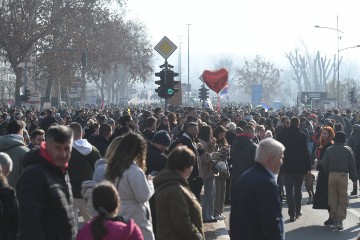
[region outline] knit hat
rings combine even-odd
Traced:
[[[346,141],[346,137],[345,132],[341,131],[337,131],[339,132],[336,132],[334,140],[335,143],[345,143]]]
[[[170,146],[171,140],[170,136],[167,131],[163,130],[161,130],[157,132],[156,133],[153,138],[152,141],[152,143],[156,143],[164,146]]]

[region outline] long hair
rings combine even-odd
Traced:
[[[205,126],[201,126],[199,130],[198,137],[200,139],[206,142],[208,146],[210,151],[213,152],[217,150],[217,146],[215,143],[216,146],[213,146],[215,145],[211,143],[211,130],[212,130],[210,126],[206,125]]]
[[[207,142],[210,142],[210,139],[211,127],[207,125],[203,126],[201,126],[199,130],[198,137],[200,139]]]
[[[98,215],[92,222],[90,227],[92,235],[94,240],[102,240],[107,234],[107,230],[105,226],[105,221],[109,216],[109,214],[117,213],[121,206],[120,199],[116,189],[114,185],[107,181],[103,181],[96,185],[93,190],[92,196],[92,200],[94,208],[98,213]]]
[[[159,120],[158,126],[157,127],[157,131],[162,130],[164,130],[168,132],[169,134],[170,130],[170,124],[168,120],[167,124],[163,124],[165,123],[163,122],[165,118],[169,119],[168,118],[167,116],[161,116]]]
[[[118,177],[121,179],[124,171],[129,168],[132,163],[137,164],[145,173],[146,169],[146,164],[145,160],[146,158],[147,146],[146,142],[142,136],[138,134],[134,133],[129,133],[121,138],[115,138],[110,145],[108,149],[105,157],[107,164],[106,179],[113,181]]]
[[[319,147],[320,149],[323,148],[330,140],[333,144],[333,140],[335,136],[335,132],[334,132],[333,128],[332,128],[329,126],[325,126],[321,129],[320,134],[320,145]],[[329,140],[326,141],[322,138],[321,131],[323,131],[323,130],[327,131],[329,135]]]
[[[223,140],[219,140],[218,138],[220,133],[224,133],[225,132],[226,134],[226,129],[221,125],[220,125],[216,127],[213,132],[213,135],[217,140],[218,145],[221,147],[228,145],[228,143],[226,139],[226,135]]]

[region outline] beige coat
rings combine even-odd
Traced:
[[[204,180],[215,175],[212,170],[212,166],[219,158],[219,154],[217,151],[213,151],[208,142],[199,139],[199,141],[203,146],[205,152],[200,156],[200,160],[201,176]]]

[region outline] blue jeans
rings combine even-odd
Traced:
[[[204,192],[202,208],[203,219],[206,220],[210,220],[214,218],[213,216],[214,214],[214,203],[216,191],[215,181],[215,177],[213,176],[204,180],[203,179],[204,187]]]
[[[300,214],[301,212],[301,208],[302,192],[301,190],[302,184],[304,180],[304,174],[292,173],[283,173],[281,174],[283,183],[285,187],[286,193],[286,200],[288,207],[288,213],[290,217],[295,216]]]

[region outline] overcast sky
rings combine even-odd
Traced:
[[[209,68],[216,59],[229,55],[240,59],[244,57],[251,58],[258,54],[272,61],[280,67],[286,68],[288,62],[284,54],[299,48],[303,49],[302,42],[306,45],[310,53],[318,51],[331,56],[337,52],[337,38],[335,30],[313,28],[315,25],[336,28],[336,19],[338,14],[339,22],[339,28],[343,32],[340,42],[340,49],[360,44],[360,1],[350,0],[337,1],[333,0],[229,0],[183,0],[179,1],[171,0],[129,0],[127,5],[128,11],[128,17],[138,19],[144,23],[148,30],[149,35],[154,46],[165,36],[172,40],[179,48],[181,35],[182,47],[182,67],[183,75],[187,76],[188,28],[186,24],[190,24],[189,46],[190,54],[190,76],[196,76],[204,70]],[[360,48],[346,50],[341,52],[345,61],[350,63],[359,62]],[[168,61],[173,65],[178,65],[178,49]],[[157,63],[161,64],[164,60],[156,53]]]

